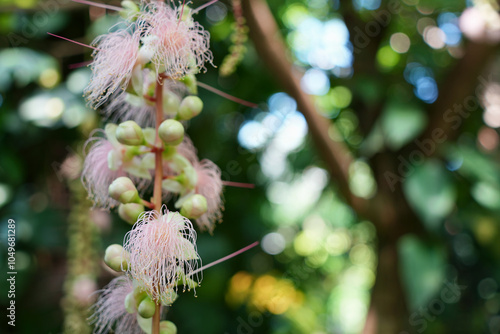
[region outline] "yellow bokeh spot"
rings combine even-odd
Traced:
[[[32,8],[36,5],[38,1],[36,0],[14,0],[14,4],[18,7],[22,9],[27,9]]]
[[[45,88],[53,88],[59,81],[60,77],[59,72],[52,68],[46,68],[48,69],[43,70],[38,80],[40,85]]]
[[[496,235],[497,230],[495,221],[490,218],[480,218],[473,226],[474,233],[479,243],[484,245],[488,244],[494,240]]]
[[[252,275],[244,271],[240,271],[231,278],[229,290],[226,296],[226,301],[230,304],[235,305],[239,305],[245,302],[249,294],[250,290],[252,284],[254,279]]]
[[[336,108],[342,109],[347,107],[350,105],[352,98],[352,94],[350,90],[346,87],[342,86],[338,86],[336,87],[331,89],[329,93],[329,96],[331,100],[333,106]]]
[[[400,54],[397,53],[388,45],[385,46],[379,49],[376,56],[378,64],[383,68],[381,69],[391,69],[398,64],[398,63],[400,59]]]
[[[294,241],[294,246],[295,252],[299,255],[303,256],[307,256],[312,254],[321,247],[321,243],[315,234],[309,231],[303,231],[297,235]]]
[[[59,98],[52,98],[47,101],[47,102],[45,106],[45,110],[47,118],[54,119],[58,119],[62,114],[64,110],[64,102]]]

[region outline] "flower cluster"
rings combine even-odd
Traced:
[[[197,83],[195,75],[204,70],[206,62],[212,63],[212,55],[209,49],[209,34],[193,19],[191,10],[185,5],[178,7],[158,1],[137,5],[131,1],[125,0],[121,12],[125,19],[109,33],[98,37],[93,44],[92,77],[84,93],[90,107],[103,107],[104,114],[111,121],[102,129],[95,130],[85,145],[86,156],[81,179],[94,205],[107,210],[117,207],[119,216],[134,227],[126,234],[123,245],[110,245],[105,252],[104,261],[111,269],[124,274],[116,278],[104,289],[94,308],[94,314],[91,319],[95,326],[94,333],[104,333],[113,330],[117,333],[176,333],[175,325],[167,321],[158,322],[162,306],[169,307],[177,298],[178,287],[182,285],[183,290],[195,289],[201,281],[201,262],[196,245],[197,234],[190,219],[195,220],[199,230],[213,233],[216,223],[221,221],[223,206],[221,171],[214,163],[206,159],[200,160],[193,144],[185,133],[185,123],[201,113],[204,103],[197,95]],[[162,201],[172,201],[177,212],[168,210]],[[153,199],[144,197],[150,192],[153,184]]]

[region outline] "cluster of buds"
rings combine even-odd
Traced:
[[[162,150],[162,187],[166,198],[179,197],[174,206],[187,218],[196,219],[200,230],[208,230],[212,232],[216,223],[221,217],[223,189],[220,170],[214,163],[206,159],[199,161],[195,149],[190,140],[185,134],[184,125],[178,120],[188,120],[200,113],[204,103],[196,96],[187,96],[180,103],[174,118],[164,120],[158,127],[158,135],[161,140],[160,147],[156,141],[156,130],[150,127],[142,128],[132,120],[126,121],[118,125],[110,123],[106,125],[104,131],[96,131],[97,135],[90,138],[85,146],[90,146],[84,165],[82,180],[96,206],[112,208],[117,206],[120,217],[131,224],[135,223],[146,207],[152,208],[152,203],[140,197],[152,182],[156,165],[154,152]]]

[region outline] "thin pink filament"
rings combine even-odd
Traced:
[[[208,264],[190,273],[188,276],[191,276],[197,273],[215,265],[225,261],[242,253],[258,245],[260,241],[257,241],[235,252],[215,261]]]
[[[222,181],[223,185],[235,187],[244,188],[251,188],[251,189],[255,188],[255,186],[254,184],[246,183],[237,182],[227,181]]]
[[[85,0],[71,0],[75,2],[84,4],[97,7],[108,9],[116,11],[120,11],[123,9],[120,7],[115,6],[99,3],[94,2]]]
[[[253,108],[257,108],[258,106],[257,104],[250,102],[244,100],[233,96],[226,93],[208,85],[198,81],[197,84],[200,87],[210,91],[227,99],[245,106]]]
[[[212,0],[208,2],[203,5],[200,6],[194,10],[193,10],[192,14],[196,14],[197,13],[203,9],[220,0]]]
[[[47,34],[73,43],[76,44],[90,48],[95,49],[93,50],[97,50],[101,51],[99,49],[89,45],[72,40],[68,38],[67,38],[47,32]]]
[[[73,69],[83,67],[88,65],[92,63],[92,61],[86,61],[82,62],[71,64],[68,66],[69,69]]]
[[[183,0],[183,2],[180,15],[179,20],[177,24],[178,26],[179,24],[182,19],[183,14],[185,5],[185,0]]]

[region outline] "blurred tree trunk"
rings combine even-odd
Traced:
[[[408,327],[408,316],[404,296],[404,290],[400,280],[399,263],[396,241],[388,241],[386,242],[380,242],[378,249],[378,264],[376,274],[376,280],[372,291],[371,300],[363,332],[363,334],[390,333],[399,333]]]
[[[300,80],[301,74],[293,67],[275,21],[265,1],[261,0],[245,0],[244,5],[244,11],[250,30],[250,36],[261,58],[284,88],[297,102],[298,108],[304,115],[308,123],[311,136],[320,154],[328,166],[332,179],[338,186],[340,192],[351,207],[361,216],[371,220],[377,227],[379,241],[378,264],[376,278],[364,332],[368,334],[376,333],[385,334],[398,333],[406,328],[408,316],[404,293],[399,274],[397,243],[398,238],[412,228],[413,224],[402,224],[404,230],[398,229],[397,222],[404,221],[399,214],[398,204],[402,209],[409,207],[396,191],[380,191],[373,200],[368,201],[352,194],[349,188],[349,167],[353,159],[347,147],[342,143],[332,141],[327,133],[332,131],[330,121],[324,118],[317,113],[311,98],[300,89]],[[407,212],[402,214],[407,217]]]

